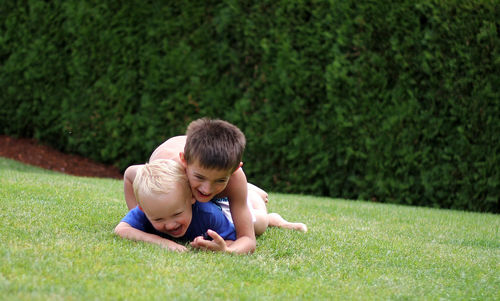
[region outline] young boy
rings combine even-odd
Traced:
[[[234,226],[225,216],[219,207],[213,202],[200,203],[195,200],[191,193],[184,167],[176,161],[168,159],[160,159],[144,165],[139,168],[133,186],[134,195],[139,205],[132,209],[128,213],[115,228],[115,233],[124,238],[157,244],[174,251],[188,251],[185,246],[173,241],[191,241],[202,235],[210,229],[218,233],[213,243],[222,245],[222,251],[236,239],[236,232]]]
[[[150,157],[149,162],[161,159],[172,159],[177,161],[185,167],[186,172],[194,198],[200,202],[207,202],[216,197],[227,197],[229,201],[229,207],[237,235],[236,241],[228,247],[228,252],[243,253],[250,253],[255,250],[256,242],[252,218],[247,201],[247,182],[245,174],[241,168],[241,162],[246,141],[242,132],[235,126],[225,121],[219,120],[199,119],[190,123],[185,136],[178,136],[169,139],[158,147]],[[124,176],[124,189],[125,197],[129,210],[136,206],[137,202],[133,192],[133,184],[136,173],[140,165],[134,165],[126,169]],[[202,248],[220,252],[220,245],[214,245],[212,241],[204,240],[196,240],[193,245],[196,248]]]
[[[218,199],[205,203],[197,202],[192,196],[183,167],[174,160],[160,159],[139,168],[133,186],[134,194],[139,205],[130,211],[115,228],[115,233],[124,238],[154,243],[176,251],[187,251],[186,247],[171,240],[189,241],[194,240],[190,245],[196,245],[198,241],[207,241],[202,235],[206,232],[214,241],[208,241],[213,247],[203,249],[226,251],[236,238],[235,228],[231,221],[231,216],[223,213],[227,201]],[[256,217],[255,227],[256,233],[261,234],[270,226],[274,226],[306,232],[307,228],[304,224],[287,222],[277,213],[268,214],[264,199],[259,193],[267,197],[267,193],[250,184],[249,199]]]

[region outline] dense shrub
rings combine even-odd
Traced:
[[[74,152],[124,168],[130,164],[146,161],[154,147],[170,136],[181,134],[190,121],[202,116],[223,118],[238,125],[247,135],[246,172],[251,181],[269,190],[448,208],[500,212],[500,29],[500,10],[497,1],[263,1],[192,1],[188,3],[153,1],[10,1],[0,3],[0,131],[5,134],[34,137],[67,152]]]

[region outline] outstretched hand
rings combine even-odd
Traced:
[[[181,252],[186,252],[189,250],[183,245],[181,245],[172,241],[166,240],[165,239],[165,243],[161,245],[170,251]]]
[[[199,236],[197,237],[190,243],[193,248],[200,249],[206,251],[223,252],[227,252],[228,250],[228,246],[225,240],[216,232],[212,230],[208,230],[207,233],[212,239],[213,240],[206,240],[203,236]]]

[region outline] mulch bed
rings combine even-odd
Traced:
[[[80,176],[122,179],[123,177],[118,168],[114,166],[102,164],[81,156],[72,154],[66,154],[40,143],[34,139],[20,138],[15,138],[3,135],[0,135],[0,156],[12,159],[28,164],[68,174]]]

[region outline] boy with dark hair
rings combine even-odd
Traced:
[[[184,166],[194,198],[200,202],[207,202],[215,198],[227,197],[229,201],[229,207],[231,215],[237,234],[237,239],[229,246],[217,242],[225,241],[215,232],[209,233],[213,241],[198,239],[191,244],[196,248],[218,251],[223,250],[236,253],[250,253],[255,250],[256,242],[252,215],[247,200],[247,194],[248,190],[246,177],[242,169],[242,158],[245,145],[245,138],[243,133],[235,126],[225,121],[206,119],[194,120],[188,127],[187,136],[178,136],[170,138],[158,147],[150,157],[149,162],[160,159],[174,159]],[[137,204],[133,191],[133,184],[138,168],[142,165],[134,165],[126,169],[124,177],[124,189],[125,197],[129,210],[133,209]]]

